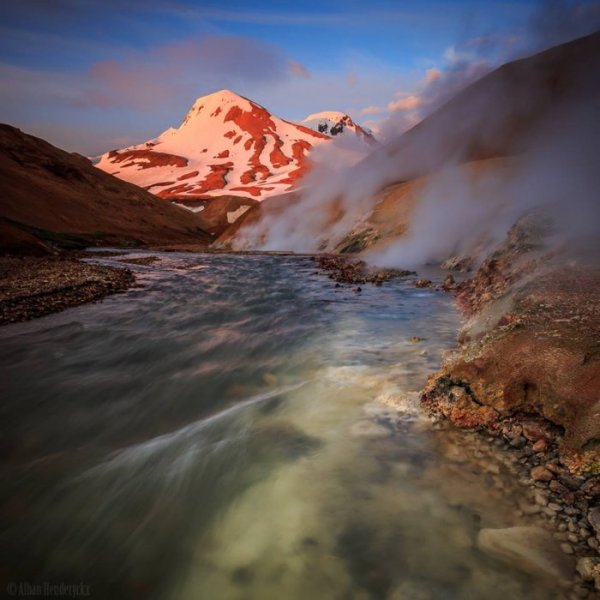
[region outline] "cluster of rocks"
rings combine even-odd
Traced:
[[[363,261],[351,260],[346,257],[338,255],[322,255],[312,258],[316,261],[319,268],[328,272],[330,278],[338,283],[355,284],[362,284],[371,283],[377,286],[381,286],[383,282],[398,277],[404,277],[417,274],[413,271],[393,269],[374,269],[370,267]]]
[[[453,256],[441,262],[440,267],[445,270],[455,271],[462,272],[469,272],[474,268],[475,264],[475,259],[472,257],[465,257]]]
[[[330,255],[311,257],[317,263],[319,268],[329,273],[329,278],[340,284],[363,284],[370,283],[380,287],[386,281],[393,278],[414,276],[418,275],[416,271],[397,269],[379,269],[368,266],[364,261],[349,258],[343,255]],[[452,274],[447,274],[441,285],[437,285],[432,280],[424,278],[413,279],[410,283],[416,287],[423,289],[428,288],[449,292],[457,290],[458,286]]]
[[[542,519],[563,554],[569,557],[576,568],[571,585],[573,598],[586,598],[600,595],[600,476],[592,473],[572,474],[563,462],[559,450],[563,435],[559,427],[540,417],[531,417],[519,415],[501,418],[496,414],[486,424],[480,420],[475,425],[468,422],[458,424],[484,433],[491,443],[510,452],[512,456],[513,471],[517,482],[526,489],[526,499],[519,500],[517,516]],[[454,422],[457,415],[447,411],[449,406],[473,401],[469,396],[469,391],[454,385],[448,392],[454,396],[451,402],[432,401],[432,397],[424,394],[422,398],[422,404],[435,422],[448,420]],[[496,540],[495,534],[485,534],[483,544]]]
[[[0,325],[29,320],[85,303],[99,300],[111,294],[125,290],[135,282],[133,274],[128,269],[90,264],[64,257],[35,258],[31,257],[1,257],[0,262]]]

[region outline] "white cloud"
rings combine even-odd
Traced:
[[[371,105],[361,109],[360,114],[363,115],[374,115],[379,114],[383,112],[382,108],[378,106]]]
[[[387,107],[390,112],[405,111],[411,111],[417,108],[423,104],[423,99],[416,95],[406,95],[388,103]]]

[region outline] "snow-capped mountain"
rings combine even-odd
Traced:
[[[263,107],[228,90],[222,90],[196,100],[179,128],[170,128],[154,139],[144,143],[104,154],[96,166],[110,173],[140,186],[159,196],[182,199],[214,196],[228,194],[253,197],[260,199],[289,190],[308,168],[306,154],[314,145],[327,141],[329,137],[303,126],[283,120],[271,114]]]
[[[312,147],[331,139],[330,135],[302,123],[293,123],[277,117],[261,106],[228,90],[223,90],[197,99],[178,128],[169,128],[156,138],[141,144],[103,154],[96,166],[109,173],[144,188],[161,197],[179,200],[205,198],[227,194],[253,198],[261,200],[269,196],[281,194],[294,188],[308,169],[307,155]],[[341,113],[325,113],[335,115],[345,116]],[[352,123],[348,127],[359,129]]]
[[[371,132],[357,124],[353,121],[349,115],[336,111],[324,111],[308,115],[300,124],[320,133],[324,133],[330,136],[334,136],[350,132],[361,137],[366,141],[370,142],[374,142],[375,140]]]

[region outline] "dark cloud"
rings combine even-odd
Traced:
[[[277,47],[249,38],[234,36],[207,36],[197,39],[190,39],[153,50],[150,54],[134,52],[118,61],[113,60],[96,63],[89,70],[87,86],[78,102],[78,106],[123,106],[145,110],[163,106],[175,98],[187,97],[191,98],[216,88],[229,87],[237,88],[247,82],[257,84],[285,80],[289,75],[287,62],[283,54]]]

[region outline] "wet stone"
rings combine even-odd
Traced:
[[[534,481],[540,482],[544,481],[547,482],[553,479],[553,475],[549,470],[544,467],[539,466],[535,467],[531,470],[531,476]]]
[[[581,487],[581,490],[586,494],[590,496],[596,496],[600,495],[600,477],[594,477],[585,482]]]
[[[588,513],[588,520],[590,524],[598,534],[600,531],[600,507],[593,507]]]
[[[568,493],[568,489],[562,484],[558,481],[554,479],[549,483],[549,489],[554,492],[561,495]]]
[[[577,560],[576,571],[580,574],[584,581],[588,581],[589,582],[593,581],[596,574],[600,565],[600,557],[584,557]]]
[[[600,548],[600,544],[595,537],[588,537],[587,542],[588,546],[595,550],[599,550]]]

